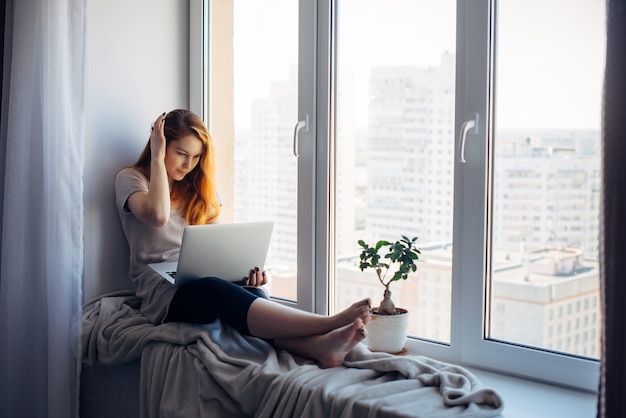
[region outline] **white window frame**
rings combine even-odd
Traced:
[[[486,339],[484,322],[487,310],[488,245],[489,240],[487,215],[489,211],[490,156],[493,65],[495,0],[457,0],[456,132],[458,136],[462,123],[478,114],[478,133],[468,135],[465,147],[465,162],[461,164],[457,155],[455,169],[454,251],[453,255],[451,340],[449,345],[411,338],[406,345],[410,352],[452,362],[592,392],[598,391],[599,361]],[[332,285],[332,204],[332,160],[334,53],[333,19],[336,0],[300,0],[300,50],[298,115],[301,120],[308,120],[308,131],[301,131],[299,138],[298,259],[299,283],[297,308],[328,314]],[[209,0],[190,0],[190,106],[205,116],[210,107],[205,97],[199,100],[195,95],[197,91],[206,91],[208,66],[206,58],[208,44],[197,39],[207,39],[206,11]],[[306,273],[315,280],[305,280]]]
[[[189,91],[189,110],[202,117],[203,121],[209,121],[208,117],[210,105],[210,97],[208,93],[208,85],[210,66],[208,65],[209,49],[209,9],[207,0],[189,0],[189,70],[190,74]]]
[[[597,391],[599,375],[599,361],[486,339],[485,325],[487,292],[489,272],[488,253],[489,239],[487,214],[491,211],[487,190],[491,183],[490,175],[492,162],[489,161],[493,127],[490,115],[492,111],[494,78],[493,58],[495,43],[495,28],[496,0],[458,0],[457,5],[457,86],[456,131],[458,135],[462,123],[477,112],[479,116],[478,135],[468,135],[466,146],[466,163],[460,163],[458,157],[455,166],[455,202],[462,202],[455,207],[454,228],[453,284],[452,333],[451,342],[461,363],[580,389],[592,392]]]
[[[297,301],[278,299],[280,303],[311,312],[328,314],[327,286],[324,281],[315,281],[316,277],[327,277],[328,263],[325,256],[329,241],[328,227],[323,227],[329,220],[318,215],[329,199],[327,193],[325,199],[316,199],[316,195],[324,196],[324,189],[327,167],[323,160],[318,161],[319,155],[326,155],[327,151],[328,121],[327,113],[318,111],[318,104],[328,100],[329,92],[325,96],[321,92],[328,91],[329,76],[328,59],[319,59],[318,44],[326,45],[330,42],[324,31],[318,31],[318,13],[322,20],[328,22],[327,11],[315,1],[299,0],[299,20],[298,119],[293,121],[294,127],[300,121],[306,121],[306,125],[297,136],[298,164],[298,235],[297,264],[298,278]],[[190,71],[189,94],[190,109],[201,116],[211,131],[211,67],[208,60],[213,49],[210,33],[211,6],[228,7],[228,1],[213,5],[210,0],[189,0],[189,63]],[[232,188],[233,184],[224,185]]]

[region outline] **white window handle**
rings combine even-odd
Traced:
[[[308,124],[309,126],[309,116],[305,114],[305,120],[301,120],[296,123],[294,130],[293,146],[293,150],[294,156],[299,157],[298,146],[298,137],[300,130],[304,129],[306,133],[307,132],[309,131]]]
[[[473,119],[466,120],[461,126],[459,144],[459,151],[458,156],[459,162],[464,163],[466,162],[465,157],[465,144],[468,133],[474,134],[478,134],[478,129],[479,115],[476,113],[472,115]]]

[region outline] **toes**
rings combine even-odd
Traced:
[[[365,339],[367,335],[367,332],[364,326],[361,326],[357,331],[357,335],[361,341],[362,340]]]
[[[363,335],[364,338],[366,335],[365,322],[360,319],[358,319],[353,322],[352,327],[352,328],[357,335]]]

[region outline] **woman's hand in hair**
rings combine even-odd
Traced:
[[[152,126],[150,138],[151,158],[153,161],[158,160],[162,161],[165,157],[166,151],[166,139],[164,134],[164,130],[165,120],[166,113],[163,113],[156,119]]]

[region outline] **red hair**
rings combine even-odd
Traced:
[[[185,176],[183,180],[174,182],[171,194],[171,200],[174,205],[182,209],[184,219],[190,224],[201,224],[212,223],[220,215],[220,204],[217,197],[215,177],[215,162],[213,141],[205,124],[199,116],[190,111],[181,109],[169,112],[165,117],[164,133],[166,140],[166,145],[185,136],[192,135],[199,139],[203,145],[203,151],[195,168]],[[149,141],[134,166],[150,176],[151,150]]]

